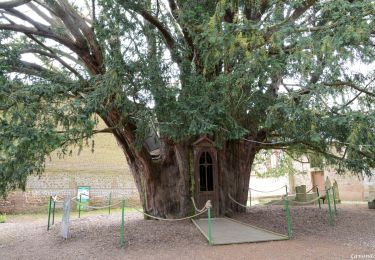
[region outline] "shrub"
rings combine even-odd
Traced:
[[[0,215],[0,223],[5,223],[6,221],[6,215]]]

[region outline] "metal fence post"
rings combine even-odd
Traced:
[[[79,198],[78,213],[78,218],[80,218],[81,212],[81,202],[82,194],[80,194]]]
[[[286,199],[284,199],[284,202],[286,214],[287,224],[288,238],[290,239],[292,235],[292,233],[291,218],[289,205],[289,201],[286,197]]]
[[[337,214],[336,201],[335,196],[335,192],[333,186],[332,188],[333,202],[335,214],[336,216]]]
[[[121,241],[120,242],[121,246],[125,245],[124,244],[124,212],[125,204],[125,200],[122,200],[122,216],[120,236]]]
[[[329,213],[329,219],[330,225],[333,225],[332,215],[332,211],[330,202],[329,191],[330,188],[326,190],[326,197],[328,205]]]
[[[316,189],[317,195],[319,199],[318,200],[319,209],[321,209],[321,204],[319,190],[317,186]]]
[[[55,210],[56,202],[57,201],[53,200],[53,204],[52,219],[52,225],[54,225],[55,214]]]
[[[48,210],[48,219],[47,232],[50,228],[50,224],[51,210],[52,200],[52,196],[49,197]]]
[[[211,213],[211,207],[209,207],[208,210],[208,238],[210,247],[212,244],[213,246],[212,239],[212,228]]]
[[[111,191],[109,195],[108,208],[108,213],[110,216],[111,212]]]

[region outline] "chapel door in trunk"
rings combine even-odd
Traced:
[[[195,174],[196,186],[195,199],[198,208],[203,208],[207,200],[211,200],[212,206],[211,212],[213,217],[218,216],[219,210],[218,182],[217,159],[216,150],[205,147],[195,152]]]

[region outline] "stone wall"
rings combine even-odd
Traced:
[[[38,211],[45,211],[47,208],[48,197],[53,195],[64,196],[76,196],[78,186],[90,186],[90,191],[91,203],[99,205],[107,202],[108,196],[110,192],[114,201],[124,198],[135,200],[140,200],[132,177],[124,155],[111,134],[99,134],[94,137],[95,146],[93,153],[90,146],[86,147],[79,153],[77,147],[71,147],[73,156],[66,156],[62,158],[57,152],[53,154],[47,159],[45,173],[41,176],[28,176],[25,192],[17,191],[10,193],[6,200],[0,198],[0,213],[14,213]],[[91,140],[87,143],[91,144]]]
[[[356,175],[349,173],[342,175],[338,175],[334,169],[326,168],[324,171],[324,181],[328,175],[332,183],[335,179],[338,184],[341,201],[369,201],[375,199],[375,169],[373,173],[374,177],[359,177]],[[254,189],[262,190],[266,191],[275,189],[283,185],[288,184],[288,193],[295,193],[295,186],[306,185],[307,190],[310,190],[312,186],[312,177],[310,173],[318,169],[311,168],[308,163],[301,163],[294,160],[293,167],[300,173],[298,174],[276,178],[259,178],[255,175],[252,174],[250,180],[250,187]],[[256,169],[261,172],[266,170],[266,167],[277,166],[278,154],[273,153],[267,165],[267,163]],[[285,191],[279,190],[268,194],[269,193],[252,192],[251,196],[255,198],[258,197],[263,197],[268,195],[279,196]],[[301,161],[307,161],[307,158],[302,158]]]

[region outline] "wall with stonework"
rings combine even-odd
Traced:
[[[125,157],[112,134],[104,133],[95,135],[94,139],[95,144],[93,153],[90,147],[85,147],[78,155],[78,147],[72,147],[72,156],[67,156],[60,158],[57,153],[52,154],[51,158],[47,159],[45,173],[41,176],[28,176],[26,187],[26,192],[18,191],[10,193],[6,200],[0,198],[0,212],[11,213],[37,211],[45,210],[49,196],[55,195],[62,196],[76,196],[78,186],[90,186],[90,193],[92,204],[101,204],[107,201],[107,197],[111,191],[114,201],[124,197],[137,201],[139,197]],[[104,127],[101,123],[100,127]],[[91,140],[87,143],[91,144]]]
[[[324,181],[328,175],[332,184],[335,179],[337,181],[341,200],[346,201],[369,201],[375,199],[375,169],[373,173],[374,177],[359,177],[356,175],[349,173],[342,175],[338,175],[334,169],[326,168],[324,171]],[[312,185],[311,171],[317,170],[310,167],[309,163],[301,163],[294,160],[293,167],[301,173],[289,176],[289,181],[287,175],[277,178],[260,178],[253,174],[251,176],[249,186],[254,189],[266,191],[272,190],[287,184],[289,193],[295,193],[295,186],[306,185],[307,190],[311,190]],[[265,172],[267,167],[276,167],[278,163],[278,155],[280,151],[273,153],[269,161],[257,168],[258,172]],[[262,197],[270,195],[279,196],[283,194],[283,190],[278,190],[271,193],[265,193],[252,191],[251,197]],[[301,161],[307,162],[307,158],[301,158]]]
[[[367,201],[371,199],[375,199],[375,177],[371,178],[365,177],[365,178],[355,175],[351,174],[339,175],[332,169],[324,169],[324,181],[328,175],[332,184],[335,179],[338,184],[340,196],[340,199],[344,201]],[[302,175],[298,174],[294,176],[296,186],[301,185],[306,185],[309,190],[312,186],[311,174],[307,173]]]

